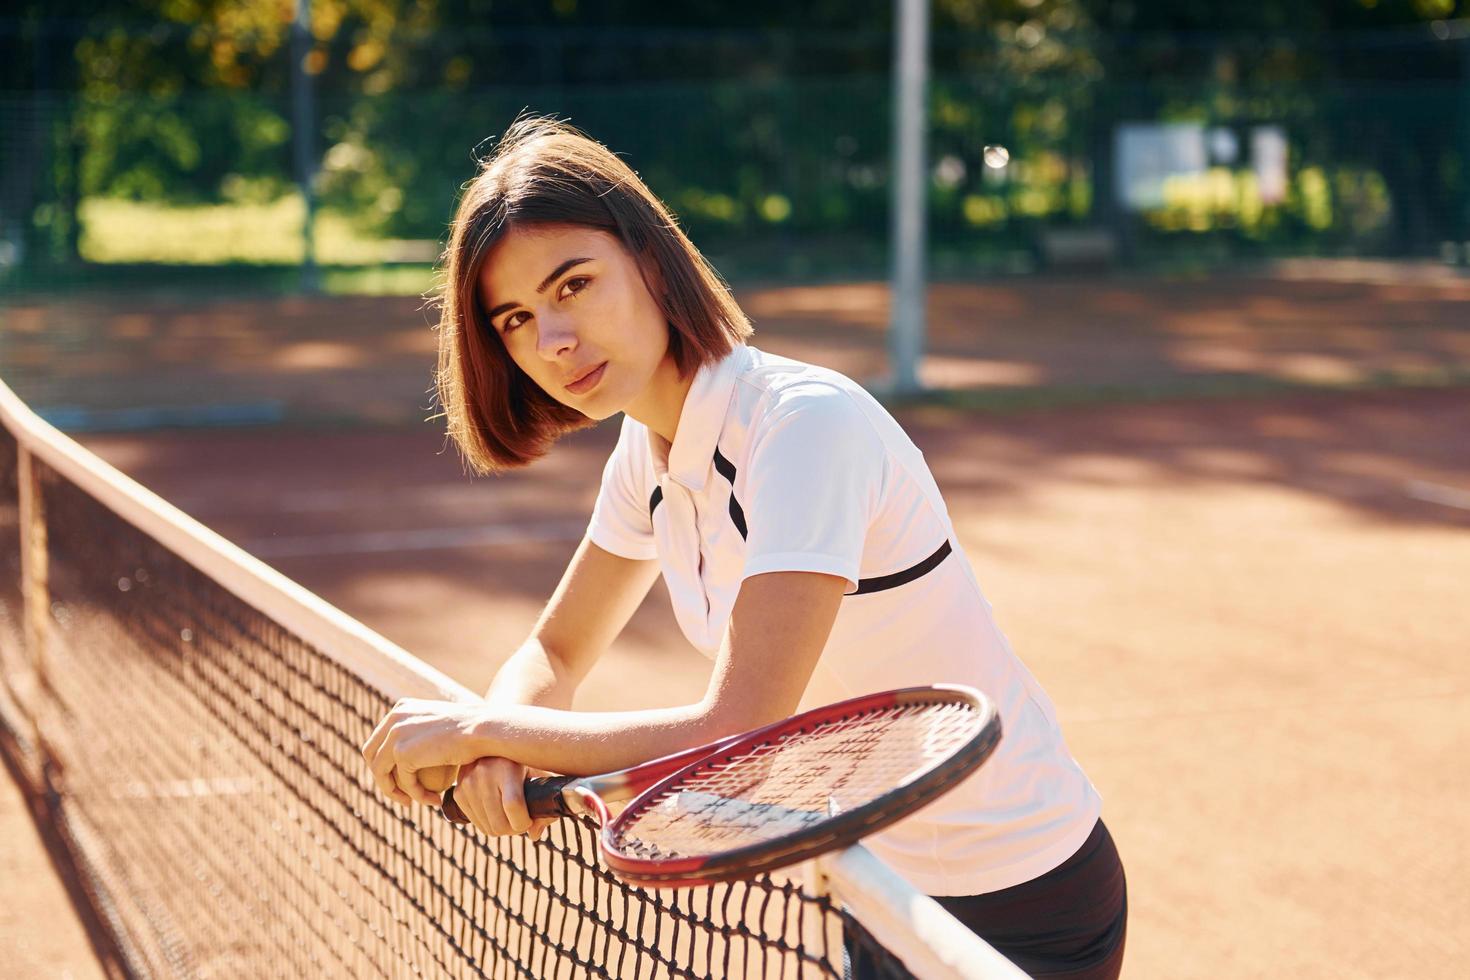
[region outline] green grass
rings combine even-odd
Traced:
[[[9,295],[88,291],[144,291],[186,295],[199,291],[252,295],[298,293],[306,288],[302,273],[304,204],[299,196],[291,195],[272,202],[186,206],[92,198],[81,203],[80,265],[31,264],[8,272],[0,266],[0,284]],[[764,235],[711,236],[698,244],[725,279],[740,286],[886,279],[890,272],[887,242],[858,235],[776,233]],[[330,294],[424,295],[433,288],[438,242],[377,239],[362,233],[346,213],[318,211],[314,232],[318,290]],[[1253,247],[1247,254],[1236,251],[1219,235],[1143,242],[1125,270],[1133,274],[1174,278],[1206,275],[1253,264],[1265,258],[1304,254],[1311,249]],[[1041,271],[1031,251],[1020,241],[948,240],[937,235],[927,254],[928,274],[932,282],[1005,278]]]
[[[79,208],[83,226],[79,244],[81,263],[34,261],[13,269],[0,266],[0,283],[7,298],[105,293],[166,293],[170,295],[288,295],[306,291],[302,234],[304,209],[300,198],[292,196],[267,204],[229,204],[183,207],[109,199],[87,199]],[[364,235],[342,214],[325,211],[317,213],[315,224],[316,289],[327,294],[424,295],[432,289],[439,246],[436,242],[375,239]]]
[[[303,259],[304,203],[294,193],[273,202],[183,206],[89,197],[81,205],[80,268],[26,269],[9,284],[24,289],[97,287],[167,289],[199,282],[212,289],[227,285],[248,292],[291,292],[300,288],[299,266]],[[862,235],[825,233],[793,234],[776,230],[763,234],[710,234],[697,243],[726,280],[743,285],[886,279],[890,272],[887,241]],[[438,242],[376,239],[358,230],[348,215],[321,209],[314,220],[315,261],[323,270],[321,286],[328,293],[421,294],[430,288]],[[932,279],[990,277],[1030,272],[1034,265],[1027,249],[1011,242],[978,241],[934,242],[927,256]]]
[[[86,262],[103,264],[223,265],[236,263],[294,265],[304,260],[303,228],[305,209],[301,197],[292,195],[268,204],[225,204],[201,206],[172,206],[112,199],[87,199],[79,207],[83,229],[78,249]],[[357,231],[347,216],[329,211],[316,212],[314,235],[317,262],[326,265],[377,265],[407,256],[410,260],[433,262],[438,245],[433,242],[405,242],[370,238]]]

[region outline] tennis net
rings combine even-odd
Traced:
[[[425,812],[392,805],[373,789],[358,748],[398,696],[470,698],[473,694],[202,527],[41,422],[0,384],[0,678],[0,745],[49,842],[110,974],[123,977],[366,976],[529,977],[842,977],[854,954],[877,965],[877,977],[974,969],[967,952],[934,966],[935,930],[954,938],[953,923],[934,920],[937,905],[916,913],[895,879],[845,899],[822,873],[667,892],[623,885],[600,865],[591,824],[563,819],[540,841],[486,838]]]

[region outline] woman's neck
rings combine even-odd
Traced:
[[[643,393],[625,408],[625,413],[673,445],[683,406],[694,379],[694,373],[686,378],[680,378],[677,364],[672,356],[665,356]]]

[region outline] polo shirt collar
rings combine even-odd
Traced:
[[[668,475],[675,481],[692,492],[702,492],[711,470],[719,436],[723,428],[737,379],[747,365],[749,347],[740,343],[725,358],[700,366],[687,394],[681,412],[672,446],[650,429],[649,438],[655,460],[666,461]]]

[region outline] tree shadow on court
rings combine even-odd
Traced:
[[[937,407],[907,409],[898,415],[927,457],[943,492],[951,502],[1026,501],[1029,487],[1047,479],[1116,487],[1202,484],[1288,488],[1329,500],[1365,519],[1438,528],[1470,526],[1470,391],[1423,389],[1361,392],[1311,392],[1226,401],[1189,400],[1053,410],[997,416]]]

